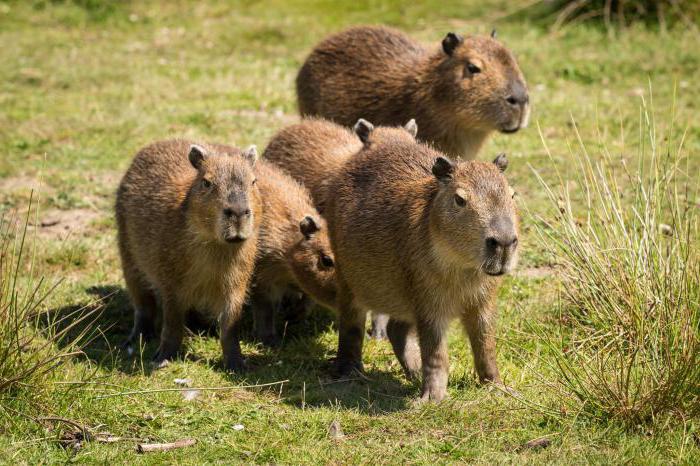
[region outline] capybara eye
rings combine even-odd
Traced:
[[[212,182],[209,180],[205,178],[203,178],[201,182],[202,187],[208,189],[212,187]]]
[[[322,254],[321,258],[321,262],[324,267],[330,268],[334,266],[334,262],[332,258],[326,254]]]
[[[454,197],[455,202],[457,206],[462,207],[463,207],[466,205],[466,201],[463,197],[458,194],[455,194]]]
[[[470,74],[476,74],[481,72],[481,69],[476,65],[472,63],[468,63],[467,66],[467,70],[468,70]]]
[[[252,180],[251,185],[255,185],[257,181],[257,178],[256,178]]]

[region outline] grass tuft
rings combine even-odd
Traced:
[[[683,136],[675,140],[671,128],[663,137],[657,133],[652,111],[643,103],[641,111],[639,139],[635,165],[625,158],[626,147],[614,156],[602,140],[596,153],[590,153],[580,138],[579,177],[575,182],[561,179],[557,185],[548,184],[536,173],[549,198],[554,218],[542,221],[537,229],[542,244],[561,260],[564,298],[559,307],[560,326],[553,337],[551,328],[537,332],[549,346],[549,361],[556,379],[551,385],[560,396],[562,412],[602,419],[616,419],[629,426],[650,425],[661,417],[676,416],[679,421],[700,415],[700,263],[698,251],[700,213],[696,202],[699,184],[688,169],[688,160],[683,154]]]
[[[5,213],[0,216],[0,403],[16,395],[19,390],[28,389],[33,392],[40,392],[46,377],[55,370],[67,359],[82,354],[78,345],[89,337],[88,329],[75,333],[74,329],[94,316],[96,309],[80,309],[59,318],[52,318],[47,314],[44,304],[61,282],[49,283],[42,277],[37,278],[34,273],[34,259],[28,235],[28,228],[31,211],[31,200],[30,207],[23,221],[15,214]]]

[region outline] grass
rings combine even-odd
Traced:
[[[555,334],[560,328],[561,276],[548,267],[561,261],[537,241],[536,218],[549,212],[549,197],[529,166],[539,171],[550,186],[559,183],[554,167],[565,181],[583,182],[573,149],[581,142],[593,154],[603,147],[632,161],[639,148],[639,138],[618,136],[639,132],[639,106],[652,85],[657,131],[677,141],[684,134],[689,173],[697,173],[700,132],[696,119],[700,91],[693,81],[700,62],[697,31],[680,27],[660,31],[635,24],[618,32],[613,41],[603,29],[586,23],[568,26],[554,34],[526,20],[504,20],[515,7],[508,1],[413,3],[393,1],[309,2],[269,0],[230,2],[0,2],[0,205],[5,210],[27,206],[31,186],[38,190],[44,227],[36,227],[36,275],[62,278],[62,283],[41,306],[56,320],[100,299],[105,303],[97,337],[84,347],[85,356],[69,361],[41,382],[41,389],[2,400],[6,415],[0,425],[0,462],[168,463],[243,462],[310,463],[370,462],[581,463],[691,464],[700,461],[698,418],[631,428],[617,421],[548,414],[475,384],[468,345],[456,327],[450,334],[450,401],[441,405],[411,406],[419,387],[403,377],[387,342],[367,342],[364,360],[369,380],[329,385],[326,360],[334,354],[337,339],[331,314],[322,312],[287,332],[282,350],[263,349],[244,335],[244,350],[255,370],[242,377],[222,373],[217,338],[204,335],[187,339],[187,357],[162,371],[151,372],[147,363],[156,348],[151,344],[134,358],[119,352],[118,345],[128,333],[131,317],[116,250],[112,205],[118,179],[139,147],[155,139],[177,136],[263,146],[274,132],[295,118],[293,82],[296,70],[314,43],[329,33],[356,23],[382,23],[398,27],[425,41],[436,42],[449,30],[486,34],[496,25],[500,38],[514,50],[529,82],[533,104],[533,127],[513,136],[497,136],[483,149],[484,158],[505,150],[511,160],[508,174],[524,213],[521,272],[507,279],[501,291],[498,360],[503,376],[531,403],[552,407],[560,397],[541,380],[551,380],[557,373],[546,364],[558,355],[545,339],[533,338],[532,323]],[[64,423],[37,419],[48,416],[66,417],[95,432],[156,441],[197,438],[196,446],[167,453],[135,454],[133,442],[84,442],[79,450],[58,440],[75,429]],[[203,392],[191,402],[171,391],[104,397],[109,394],[176,388],[174,378],[190,378],[196,387],[235,387]],[[519,449],[523,443],[544,436],[553,443],[542,450]],[[346,439],[331,440],[327,426],[338,419]],[[284,385],[239,389],[234,386],[285,381]],[[584,196],[571,197],[573,208],[586,208]]]
[[[580,169],[579,186],[573,187],[562,179],[555,189],[543,183],[553,211],[538,227],[542,245],[562,261],[562,280],[566,298],[562,303],[560,333],[548,327],[539,329],[539,338],[552,344],[553,364],[562,396],[558,403],[568,411],[602,420],[613,419],[633,426],[660,423],[669,416],[693,419],[700,415],[700,254],[698,244],[700,221],[696,201],[700,186],[694,174],[687,169],[689,160],[684,154],[682,141],[656,134],[654,114],[645,107],[640,116],[639,147],[635,167],[623,157],[610,153],[603,142],[599,155],[590,154],[583,146],[579,156],[572,154]],[[574,205],[572,191],[579,191],[584,200],[583,205]]]

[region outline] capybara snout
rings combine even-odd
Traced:
[[[514,268],[517,262],[517,256],[518,236],[515,223],[512,217],[508,215],[499,215],[492,218],[489,227],[489,236],[485,239],[484,260],[484,265],[483,269],[485,273],[496,276],[508,273]]]

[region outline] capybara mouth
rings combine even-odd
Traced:
[[[506,273],[502,270],[501,270],[497,272],[495,272],[485,271],[486,274],[490,276],[501,276],[505,274]]]
[[[239,243],[240,243],[246,240],[246,238],[239,235],[234,235],[236,236],[227,236],[225,239],[225,241],[232,244]]]
[[[512,134],[517,132],[521,129],[520,125],[518,125],[513,128],[504,128],[506,127],[501,128],[500,132],[506,134]]]

